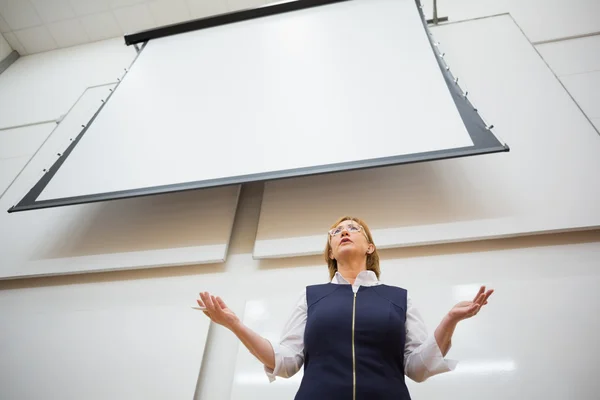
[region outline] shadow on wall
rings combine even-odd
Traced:
[[[584,243],[600,242],[600,228],[584,231],[556,233],[508,238],[441,244],[379,250],[381,262],[392,259],[414,258],[455,254],[473,253],[539,247],[555,246]],[[326,270],[326,264],[323,256],[304,256],[279,259],[263,259],[259,261],[259,270],[267,270],[289,268],[313,267],[321,264]]]
[[[232,211],[223,206],[223,197],[214,195],[213,190],[199,190],[166,195],[158,195],[74,206],[87,209],[72,223],[64,226],[49,239],[46,245],[37,254],[37,259],[65,258],[114,253],[121,253],[160,249],[221,244],[229,234],[230,226],[222,222],[230,220]]]
[[[560,233],[502,239],[486,240],[474,242],[454,243],[406,248],[387,249],[379,252],[383,263],[388,259],[399,259],[413,257],[423,257],[452,254],[507,250],[513,249],[534,247],[567,245],[571,244],[600,242],[600,229],[585,231]],[[0,290],[64,285],[133,280],[156,279],[181,276],[226,273],[226,263],[216,263],[190,266],[168,267],[79,274],[75,275],[20,279],[0,281]],[[258,260],[258,271],[312,267],[323,265],[323,272],[324,280],[327,275],[326,264],[321,256],[306,256],[280,259],[270,259]]]
[[[510,215],[514,199],[507,197],[501,200],[505,207],[492,207],[484,200],[487,187],[481,187],[479,192],[467,191],[456,184],[469,188],[473,184],[467,180],[469,175],[465,169],[473,166],[466,158],[462,164],[448,160],[411,164],[283,180],[266,184],[263,205],[270,211],[261,214],[261,240],[276,239],[283,235],[287,237],[309,236],[324,233],[337,218],[347,214],[356,216],[366,221],[371,229],[379,229],[429,225]],[[298,215],[302,215],[302,221],[298,221]],[[472,195],[465,196],[466,191]],[[465,178],[457,180],[457,176]]]

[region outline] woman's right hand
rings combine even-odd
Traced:
[[[204,314],[208,316],[212,321],[225,327],[231,330],[241,322],[233,311],[229,309],[222,299],[220,297],[211,295],[207,292],[200,292],[200,299],[197,299],[197,302],[200,307],[205,307]]]

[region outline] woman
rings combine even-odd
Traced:
[[[421,382],[434,375],[453,370],[454,364],[444,358],[450,348],[452,335],[458,322],[476,315],[485,304],[493,291],[481,287],[473,301],[463,301],[454,306],[443,319],[432,336],[428,336],[423,322],[405,289],[379,283],[379,257],[368,226],[358,218],[342,217],[330,229],[324,255],[328,264],[331,282],[309,286],[305,289],[286,325],[280,343],[273,344],[244,325],[220,298],[205,292],[200,293],[199,305],[206,308],[204,312],[213,321],[231,330],[257,359],[263,362],[268,379],[293,376],[303,365],[304,375],[296,396],[297,400],[340,399],[392,399],[409,400],[410,396],[405,383],[405,375],[417,382]]]

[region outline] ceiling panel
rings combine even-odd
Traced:
[[[3,34],[4,37],[14,51],[15,50],[21,54],[26,54],[26,53],[25,49],[16,36],[13,32],[8,32]]]
[[[191,19],[191,14],[184,0],[155,0],[148,4],[151,13],[157,25],[166,25],[182,21]]]
[[[121,36],[138,31],[242,9],[265,5],[269,0],[0,0],[0,31],[15,50],[24,55],[77,45]]]
[[[67,19],[75,18],[75,14],[68,0],[30,0],[41,19],[46,23],[50,23]]]
[[[82,24],[87,34],[90,41],[96,41],[122,36],[123,32],[116,19],[113,13],[109,11],[103,12],[87,15],[80,18]]]
[[[42,21],[32,4],[28,1],[24,0],[0,0],[0,13],[12,30],[17,30],[37,26],[42,24]]]
[[[13,32],[28,54],[44,52],[55,49],[58,47],[47,26],[45,25],[42,25],[34,27]]]
[[[9,32],[11,29],[7,22],[4,19],[0,14],[0,33]]]
[[[109,11],[110,9],[108,2],[101,0],[70,0],[70,5],[72,6],[73,10],[77,16],[81,16]]]
[[[214,15],[224,13],[228,11],[228,6],[225,1],[195,0],[187,0],[187,4],[191,14],[191,18],[202,18],[210,15]]]
[[[157,25],[154,20],[147,4],[138,4],[130,6],[119,8],[113,11],[121,28],[126,34],[143,30],[149,29]]]
[[[47,26],[58,47],[68,47],[88,42],[89,40],[88,36],[81,22],[77,19],[72,19],[68,20],[65,20],[52,23]]]

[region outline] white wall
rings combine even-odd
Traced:
[[[428,326],[432,329],[448,307],[455,303],[454,290],[468,297],[459,287],[483,283],[494,285],[497,291],[485,313],[457,329],[451,356],[468,365],[476,360],[514,360],[514,367],[485,376],[451,375],[424,383],[413,389],[422,399],[439,398],[432,394],[444,390],[451,392],[450,398],[479,398],[497,393],[518,399],[561,398],[593,399],[600,388],[591,372],[600,353],[593,344],[595,325],[594,313],[600,306],[600,273],[598,269],[600,231],[564,234],[383,251],[384,275],[403,280],[396,283],[407,287],[422,307]],[[39,322],[78,321],[68,318],[79,305],[88,310],[105,310],[107,301],[111,308],[130,310],[142,307],[150,318],[161,316],[161,306],[187,310],[202,289],[219,293],[238,314],[243,312],[246,302],[274,292],[273,287],[282,276],[294,282],[291,292],[308,283],[321,282],[326,279],[326,270],[319,257],[258,261],[251,258],[262,197],[262,185],[245,185],[241,195],[226,263],[82,275],[0,281],[0,324],[18,320],[11,328],[11,339],[0,341],[3,353],[10,348],[21,348],[26,342],[18,338],[24,335],[51,335],[49,340],[73,360],[72,347],[62,339],[67,337],[59,326],[45,332]],[[236,339],[221,327],[211,326],[203,355],[196,351],[203,346],[201,334],[195,342],[192,334],[181,339],[182,348],[192,349],[188,355],[181,354],[176,360],[187,367],[185,382],[196,384],[195,399],[230,399],[240,350]],[[564,0],[553,2],[553,7],[537,7],[544,12],[552,12],[553,19],[538,21],[541,27],[529,40],[553,39],[562,34],[571,35],[600,30],[597,22],[571,18],[566,30],[554,31],[547,27],[554,20],[573,14],[572,9],[581,10],[581,4],[593,12],[596,2],[580,3]],[[16,390],[19,381],[31,382],[49,375],[53,368],[49,365],[32,376],[17,375],[9,382],[3,381],[1,387]],[[526,15],[532,6],[513,1],[511,13]],[[36,361],[36,355],[23,350],[20,359],[25,368]],[[155,338],[162,350],[169,349],[164,330],[147,339]],[[84,390],[85,378],[65,383],[73,386],[75,392]],[[191,314],[189,321],[182,317],[180,324],[202,320],[202,315]],[[481,16],[477,8],[470,8],[469,18]],[[92,349],[90,355],[101,358],[102,350]],[[306,217],[301,210],[296,213],[298,224]],[[52,226],[39,226],[48,231],[48,237],[52,236]],[[16,365],[7,365],[7,371],[17,371]],[[60,381],[45,380],[47,386]],[[28,398],[40,398],[39,393],[34,393]],[[196,223],[196,229],[203,230],[202,224]],[[255,374],[263,370],[256,364]],[[539,364],[550,359],[554,364]],[[14,101],[26,103],[27,98]]]
[[[529,0],[525,1],[519,0],[438,0],[438,17],[449,17],[449,22],[463,21],[505,13],[509,13],[515,20],[532,43],[540,42],[587,34],[600,32],[596,16],[600,13],[600,2],[593,0]],[[433,18],[432,8],[433,0],[421,0],[428,18]]]
[[[382,251],[383,280],[409,288],[431,331],[445,311],[460,299],[468,298],[478,284],[485,283],[497,289],[488,307],[478,318],[462,324],[457,330],[450,357],[461,362],[462,372],[416,385],[411,383],[413,392],[423,399],[438,398],[441,390],[451,393],[453,398],[477,399],[484,395],[494,399],[493,393],[517,399],[548,398],[557,400],[567,398],[592,400],[599,389],[597,381],[590,378],[599,352],[591,344],[599,327],[594,313],[600,306],[600,272],[596,266],[600,257],[600,231],[418,248]],[[114,318],[119,318],[141,307],[149,315],[161,316],[161,306],[184,310],[192,304],[198,292],[206,290],[221,295],[231,308],[242,316],[246,302],[273,298],[285,308],[291,306],[290,299],[306,284],[325,281],[328,274],[319,256],[284,260],[253,260],[251,254],[262,192],[261,185],[249,185],[243,190],[227,263],[211,265],[10,281],[0,282],[0,308],[4,324],[17,318],[24,322],[11,328],[12,338],[25,334],[43,318],[49,324],[67,319],[74,308],[95,310],[125,308]],[[281,381],[269,387],[259,364],[247,356],[233,335],[220,326],[212,326],[209,332],[196,391],[196,399],[254,399],[252,393],[271,394],[270,398],[285,399],[294,386]],[[194,351],[202,344],[187,337],[190,354],[180,357],[179,361],[198,372],[192,358],[199,362],[201,355]],[[68,352],[71,347],[61,339],[61,329],[51,329],[55,348]],[[164,349],[170,346],[168,333],[160,332],[143,332],[149,342],[154,339],[164,341]],[[275,339],[281,328],[282,314],[273,316],[268,336]],[[187,314],[187,324],[203,315]],[[23,352],[25,359],[34,362],[37,356]],[[40,377],[49,371],[37,368],[36,372]],[[555,385],[546,385],[549,375],[554,379]],[[288,283],[281,289],[276,286],[284,280]],[[74,391],[84,392],[73,381]],[[57,315],[56,321],[48,317],[49,312]],[[9,341],[3,340],[6,346],[17,346]],[[51,334],[39,328],[39,335]]]
[[[507,13],[512,17],[528,39],[540,53],[584,112],[600,134],[600,99],[598,95],[600,88],[598,65],[600,26],[597,17],[600,13],[600,2],[595,0],[527,0],[439,0],[438,5],[438,17],[449,17],[449,23],[453,23]],[[428,18],[433,18],[433,0],[421,0]]]
[[[570,93],[581,109],[594,125],[600,135],[600,33],[592,36],[538,45],[537,49],[564,86]]]

